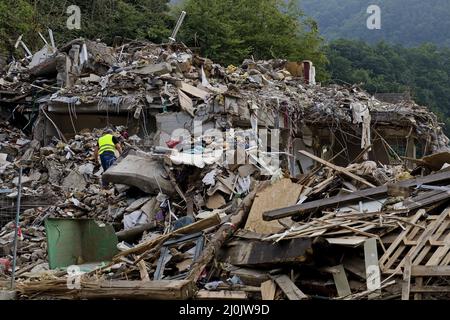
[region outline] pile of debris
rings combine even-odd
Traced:
[[[380,102],[356,87],[323,86],[304,83],[302,64],[280,60],[262,61],[245,60],[241,67],[224,67],[196,55],[181,44],[161,45],[133,41],[114,48],[92,41],[77,39],[59,49],[48,46],[31,58],[12,63],[0,83],[2,107],[22,112],[33,126],[33,140],[26,140],[20,132],[5,125],[1,151],[7,154],[2,165],[2,189],[11,191],[6,197],[15,198],[18,182],[15,166],[23,167],[22,187],[24,196],[46,195],[51,203],[26,210],[21,215],[17,270],[17,289],[22,297],[84,298],[221,299],[380,299],[447,298],[450,255],[450,220],[447,197],[450,181],[448,141],[432,112],[411,102],[394,104]],[[125,151],[106,172],[102,172],[92,152],[101,131],[85,120],[101,115],[105,124],[113,124],[111,115],[125,113],[125,122],[117,121]],[[15,223],[9,222],[0,232],[3,255],[10,260]],[[133,129],[128,121],[129,115],[140,125]],[[110,184],[105,190],[101,186],[102,181]]]

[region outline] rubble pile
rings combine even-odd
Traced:
[[[412,102],[392,104],[380,102],[356,87],[305,85],[299,64],[281,60],[261,61],[245,60],[241,66],[221,66],[194,54],[181,44],[159,45],[135,41],[113,48],[89,40],[77,39],[59,49],[46,47],[31,59],[11,63],[0,83],[2,107],[31,107],[38,101],[40,118],[50,119],[53,106],[63,105],[75,129],[76,115],[83,108],[108,112],[125,108],[137,119],[155,119],[151,149],[137,136],[129,137],[125,128],[116,128],[125,151],[105,173],[94,157],[95,142],[102,134],[101,128],[76,130],[69,139],[60,127],[46,146],[5,125],[1,127],[2,152],[6,154],[1,173],[2,189],[10,190],[6,197],[17,197],[17,166],[23,167],[22,196],[45,195],[53,200],[51,204],[26,210],[21,213],[17,269],[17,289],[22,297],[84,298],[219,299],[397,299],[448,298],[450,212],[448,206],[448,185],[450,181],[448,141],[434,114]],[[350,154],[350,145],[342,146],[348,157],[346,165],[337,164],[339,153],[327,153],[322,140],[314,140],[314,130],[325,130],[331,137],[336,131],[352,135],[358,140],[357,155]],[[390,138],[379,133],[383,130],[407,132],[402,139],[410,141],[413,136],[423,144],[423,159],[411,157],[412,144],[407,143],[403,150],[389,146]],[[81,233],[88,243],[69,262],[61,260],[64,251],[76,246],[62,240],[91,228],[96,231]],[[4,257],[10,260],[14,229],[14,221],[1,228],[0,237]],[[376,139],[395,160],[391,163],[373,160]],[[263,148],[266,139],[257,129],[268,129],[271,142],[279,138],[281,144]],[[69,289],[66,281],[76,279],[80,287]],[[91,260],[87,256],[98,249],[102,258]],[[90,218],[95,219],[97,225],[80,226]],[[303,146],[294,148],[294,139],[302,139]],[[299,170],[293,169],[292,160],[301,162]],[[55,231],[60,239],[56,246],[52,237]],[[9,265],[0,275],[7,280]],[[208,128],[228,133],[219,136]],[[35,124],[34,139],[41,137]],[[200,133],[194,123],[202,123]],[[113,234],[108,234],[107,226],[112,226]],[[72,273],[74,264],[81,270]]]
[[[103,170],[94,160],[93,150],[100,133],[82,132],[66,143],[56,140],[50,145],[43,147],[39,147],[39,142],[27,139],[19,130],[3,125],[1,135],[5,135],[0,153],[10,160],[2,164],[1,189],[11,191],[1,195],[6,199],[16,199],[18,182],[17,165],[23,166],[23,175],[21,179],[21,197],[24,210],[21,216],[21,224],[22,241],[18,251],[18,265],[47,266],[44,220],[52,217],[69,218],[94,217],[98,220],[111,223],[121,224],[120,213],[116,216],[110,212],[116,212],[120,206],[127,206],[127,200],[132,201],[123,194],[114,194],[114,190],[103,190],[100,184],[100,177]],[[1,226],[0,239],[5,248],[11,249],[14,233],[14,221]],[[37,198],[39,204],[31,206],[35,208],[27,209],[26,203],[33,203]]]

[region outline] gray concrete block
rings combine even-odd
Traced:
[[[170,181],[164,178],[167,174],[160,159],[155,159],[133,155],[129,155],[112,166],[102,175],[102,180],[108,183],[122,184],[136,187],[147,193],[156,194],[159,192],[158,182],[164,194],[171,195],[175,194],[175,190]]]

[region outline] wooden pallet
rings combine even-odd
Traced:
[[[414,300],[422,300],[424,294],[450,294],[450,286],[438,285],[436,281],[429,281],[436,277],[444,277],[448,278],[450,275],[450,266],[412,266],[409,259],[407,259],[404,267],[402,291],[402,300],[409,300],[410,294],[414,293]],[[415,282],[413,285],[413,278],[415,278]]]
[[[425,214],[425,210],[419,210],[412,218],[409,225],[398,236],[382,256],[379,261],[381,271],[386,274],[401,274],[407,259],[410,259],[412,266],[449,266],[450,258],[450,208],[446,208],[439,216],[430,216],[423,221],[419,221],[421,217]]]

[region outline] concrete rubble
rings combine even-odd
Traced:
[[[222,66],[195,54],[182,44],[159,45],[135,41],[112,47],[94,41],[76,39],[59,48],[44,48],[31,58],[11,62],[0,77],[0,105],[2,117],[9,117],[0,124],[0,170],[1,198],[11,202],[18,194],[17,166],[23,167],[21,213],[16,272],[17,294],[20,299],[43,297],[58,299],[138,298],[143,299],[261,299],[266,300],[339,299],[449,299],[450,223],[448,191],[450,187],[450,158],[449,141],[434,114],[411,101],[392,104],[379,101],[355,86],[322,86],[302,77],[302,64],[276,59],[268,61],[245,60],[241,66]],[[50,270],[48,252],[52,249],[47,238],[45,220],[50,218],[80,220],[89,218],[113,227],[118,241],[116,254],[108,261],[89,261],[89,266],[81,263],[80,288],[69,289],[66,282],[74,277],[67,266]],[[94,159],[94,147],[103,127],[113,125],[125,151],[105,173]],[[14,222],[9,221],[0,226],[1,285],[10,278]],[[110,184],[102,189],[101,181]]]

